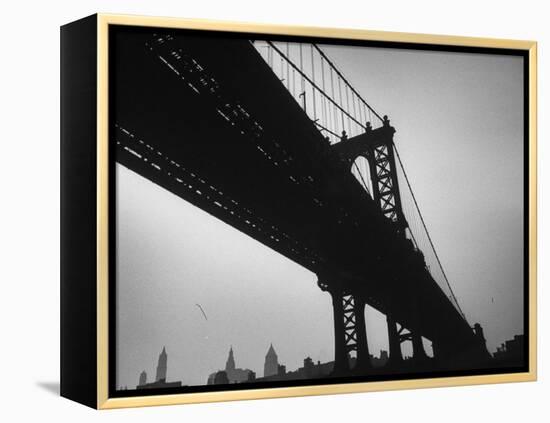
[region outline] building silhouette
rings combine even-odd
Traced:
[[[334,366],[334,362],[322,363],[319,362],[315,363],[310,357],[306,357],[303,361],[303,366],[293,371],[287,372],[285,365],[277,365],[277,372],[256,380],[258,381],[274,381],[308,379],[326,377],[330,376]]]
[[[264,377],[267,377],[279,374],[279,368],[278,357],[271,343],[265,358],[264,369]]]
[[[139,380],[139,384],[137,385],[145,385],[147,382],[147,374],[144,369],[140,375]]]
[[[167,368],[167,354],[164,346],[160,354],[158,360],[156,372],[156,378],[155,382],[147,383],[147,374],[144,370],[140,375],[139,379],[139,383],[135,389],[149,389],[166,388],[170,388],[181,387],[182,385],[181,381],[170,382],[166,382]]]
[[[524,352],[525,350],[524,335],[515,335],[513,339],[505,341],[501,345],[493,355],[493,357],[497,366],[520,366],[524,364],[525,360],[525,356]]]
[[[231,345],[226,363],[225,370],[221,370],[213,373],[208,376],[207,383],[208,385],[221,384],[228,384],[241,383],[255,380],[256,376],[255,372],[249,369],[236,368],[233,349]]]
[[[212,383],[207,383],[210,384],[219,385],[228,384],[230,383],[226,372],[222,370],[218,371],[219,372],[214,373],[214,377]]]
[[[227,361],[226,362],[226,368],[225,366],[226,371],[231,371],[235,370],[235,363],[233,350],[231,345]]]
[[[277,365],[277,372],[255,380],[259,382],[268,381],[298,380],[333,377],[334,361],[322,363],[320,361],[314,362],[311,357],[306,357],[303,361],[303,366],[295,370],[287,372],[284,365]],[[369,354],[370,361],[373,367],[372,374],[379,374],[384,371],[384,367],[389,362],[389,355],[387,351],[381,349],[379,358]],[[350,368],[353,370],[358,362],[354,356],[349,359]],[[271,356],[270,360],[273,360],[273,354],[267,354]],[[270,346],[270,351],[273,349]]]
[[[163,349],[160,355],[159,356],[158,363],[156,371],[156,376],[155,381],[166,380],[167,368],[167,354],[164,346]]]

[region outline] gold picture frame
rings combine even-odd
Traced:
[[[286,397],[455,386],[514,382],[535,381],[537,377],[537,298],[536,294],[537,248],[537,42],[527,41],[376,31],[357,29],[320,28],[303,26],[271,25],[191,19],[117,15],[113,14],[96,14],[92,21],[95,26],[96,63],[96,109],[95,128],[96,132],[95,207],[93,218],[96,231],[95,256],[95,289],[93,301],[96,308],[85,319],[95,319],[95,353],[88,359],[87,364],[94,367],[95,381],[91,389],[79,387],[74,383],[64,382],[63,378],[69,379],[77,364],[62,365],[62,395],[99,409],[212,402]],[[171,29],[182,29],[232,32],[281,36],[304,37],[427,45],[443,47],[453,46],[494,49],[511,49],[526,52],[528,60],[528,146],[529,150],[528,237],[529,258],[528,303],[528,372],[442,377],[281,387],[174,394],[113,397],[109,395],[109,247],[109,104],[109,29],[111,25]],[[78,342],[74,334],[83,329],[65,330],[67,350],[62,349],[62,358],[78,353],[73,344]],[[70,124],[71,115],[62,113],[62,125]],[[69,318],[70,308],[62,302],[62,312]],[[76,294],[67,294],[66,301],[77,302]],[[69,263],[70,257],[65,257],[66,266],[76,266]],[[95,399],[91,395],[91,391],[95,391]],[[81,390],[87,393],[72,393]],[[78,22],[66,26],[76,26]],[[64,324],[62,319],[62,334],[64,329]]]

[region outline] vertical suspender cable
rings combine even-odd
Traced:
[[[294,67],[292,67],[292,93],[294,98],[296,98],[295,89],[296,88],[295,86],[296,72]],[[289,58],[290,60],[290,55]]]
[[[305,86],[305,81],[303,73],[303,43],[299,43],[300,48],[300,52],[299,50],[300,56],[300,64],[301,84],[301,89],[300,96],[303,96],[303,107],[304,111],[306,111],[306,107]]]
[[[355,100],[356,98],[353,92],[352,93],[352,98],[353,114],[355,119],[357,119],[356,112],[356,108],[355,104],[356,100]],[[358,129],[360,133],[360,128],[358,128]]]
[[[280,59],[280,71],[281,75],[280,79],[282,80],[284,79],[286,81],[284,70],[284,60],[282,55],[280,54],[279,53]]]
[[[341,84],[341,80],[342,79],[338,78],[339,100],[339,103],[342,104],[342,95]],[[341,114],[342,122],[342,130],[346,129],[345,128],[344,114],[342,110]]]
[[[310,45],[311,51],[311,60],[312,76],[312,80],[315,84],[316,83],[315,78],[315,76],[314,55],[313,44]],[[312,87],[313,110],[314,120],[315,121],[317,120],[316,103],[315,87]]]
[[[322,115],[323,125],[328,128],[330,129],[330,127],[327,116],[326,109],[326,91],[325,86],[324,65],[324,60],[321,55],[320,59],[321,63],[321,70],[322,88],[323,92],[322,101]]]
[[[289,42],[287,42],[286,45],[286,54],[287,58],[286,65],[286,72],[287,84],[287,88],[290,92],[290,75],[289,71],[290,67],[289,60],[290,56],[289,51]]]
[[[330,67],[330,71],[331,89],[331,96],[334,101],[335,101],[335,92],[334,88],[333,71],[332,67]],[[332,105],[334,112],[334,125],[335,133],[339,133],[338,129],[338,125],[337,108]]]
[[[345,84],[344,86],[346,93],[346,112],[350,113],[349,112],[349,105],[348,88],[348,84]],[[348,115],[348,130],[350,136],[351,134],[351,121]]]
[[[355,94],[359,96],[366,105],[369,110],[381,121],[384,119],[375,111],[368,104],[360,95],[357,91],[355,91],[351,85],[347,80],[341,73],[334,64],[316,44],[315,47],[318,51],[320,55],[324,57],[327,62],[339,77],[341,77],[344,81],[350,87],[351,91],[355,92]]]

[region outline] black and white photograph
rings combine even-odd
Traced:
[[[199,422],[430,423],[547,422],[550,368],[547,364],[550,309],[548,298],[550,225],[544,223],[550,204],[549,124],[550,28],[544,2],[397,0],[374,2],[360,0],[255,2],[251,0],[147,1],[118,2],[95,0],[45,2],[22,0],[4,4],[1,81],[2,130],[2,300],[2,422]]]
[[[123,396],[216,391],[523,372],[528,370],[528,201],[526,105],[527,57],[523,52],[505,49],[440,47],[377,42],[175,29],[113,26],[110,30],[109,106],[110,196],[110,395]]]

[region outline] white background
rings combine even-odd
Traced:
[[[544,76],[550,72],[546,47],[550,41],[549,16],[542,1],[388,1],[363,1],[299,2],[295,0],[275,0],[268,2],[238,0],[226,1],[206,0],[190,2],[156,0],[152,1],[3,2],[0,44],[0,136],[1,229],[0,233],[2,293],[0,297],[0,386],[2,402],[0,412],[3,421],[61,420],[160,421],[164,419],[184,421],[290,421],[301,420],[332,421],[339,420],[453,422],[476,421],[548,421],[549,368],[546,360],[548,341],[548,297],[545,285],[550,269],[544,258],[547,254],[548,225],[543,221],[548,201],[539,188],[539,382],[531,383],[344,395],[96,412],[57,396],[59,377],[59,45],[59,25],[96,12],[109,12],[289,24],[537,40],[539,44],[539,187],[548,182],[547,151],[549,93]]]

